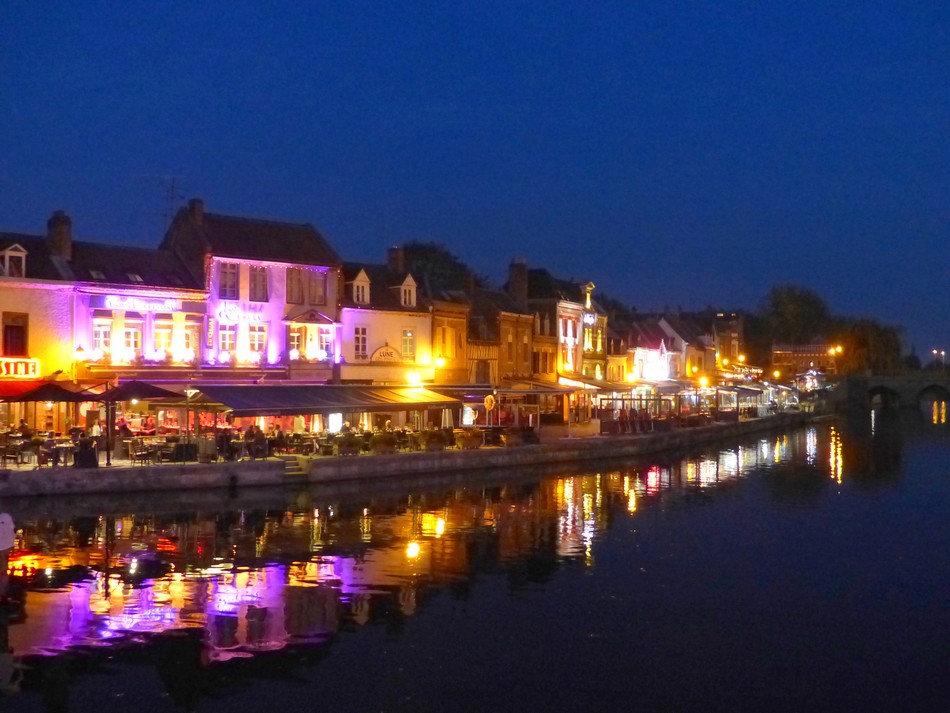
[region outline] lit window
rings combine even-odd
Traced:
[[[239,299],[239,265],[236,263],[220,263],[219,268],[219,299]]]
[[[322,326],[318,328],[318,346],[321,351],[329,354],[332,350],[333,332],[332,327],[326,326]]]
[[[402,287],[402,306],[414,307],[416,303],[415,294],[415,288],[411,285],[407,285]]]
[[[97,269],[90,269],[90,275],[94,280],[101,281],[105,281],[105,276],[103,272]]]
[[[141,326],[135,326],[127,325],[124,331],[124,346],[127,351],[131,351],[137,354],[141,351]]]
[[[414,330],[410,329],[402,329],[402,358],[408,360],[414,360],[415,354],[415,343]]]
[[[258,266],[252,266],[249,271],[249,301],[265,302],[268,300],[267,277],[267,268]]]
[[[250,351],[259,353],[264,351],[266,347],[266,325],[251,325],[249,328],[249,347]]]
[[[361,304],[364,304],[368,302],[368,285],[360,283],[358,284],[354,284],[354,302]]]
[[[302,350],[302,346],[304,341],[304,327],[297,326],[295,327],[291,327],[289,335],[289,346],[290,350],[297,350],[298,354]]]
[[[354,327],[354,354],[356,360],[365,360],[368,358],[367,347],[367,327]]]
[[[156,351],[170,351],[172,347],[172,326],[171,322],[156,322],[154,333],[154,345]]]
[[[219,335],[219,351],[226,352],[233,352],[236,345],[236,325],[220,325],[218,333]]]
[[[142,277],[138,273],[128,272],[127,275],[130,281],[136,283],[143,283],[144,281]]]
[[[93,350],[105,353],[110,351],[111,343],[111,322],[96,322],[93,326]]]

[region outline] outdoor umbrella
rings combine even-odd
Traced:
[[[95,397],[95,401],[110,402],[127,401],[135,399],[140,400],[172,398],[180,399],[182,394],[142,381],[133,380],[124,383],[114,388],[109,389]]]
[[[9,403],[43,402],[66,403],[78,403],[99,400],[97,396],[87,391],[69,389],[56,382],[47,382],[35,388],[20,394],[2,399],[2,401]]]

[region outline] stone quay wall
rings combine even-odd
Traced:
[[[80,469],[72,467],[0,470],[0,497],[24,497],[210,489],[214,490],[294,485],[314,485],[371,479],[453,473],[469,470],[509,469],[532,466],[634,457],[734,440],[756,433],[783,429],[821,418],[801,413],[787,413],[735,423],[720,423],[633,436],[593,436],[559,439],[535,445],[372,455],[326,457],[296,456],[296,462],[274,459],[227,462],[150,465]]]

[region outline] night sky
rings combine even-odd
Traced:
[[[346,259],[383,260],[387,246],[412,240],[438,241],[491,280],[501,282],[512,256],[586,282],[641,309],[756,308],[772,285],[788,282],[817,290],[835,314],[872,317],[906,327],[907,346],[927,355],[933,347],[950,349],[948,286],[950,194],[950,2],[666,2],[212,3],[43,3],[7,1],[0,4],[0,230],[40,233],[54,208],[70,213],[76,238],[157,247],[164,229],[169,176],[176,176],[177,203],[200,195],[209,211],[315,224]]]

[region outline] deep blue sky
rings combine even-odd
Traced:
[[[157,246],[164,228],[166,176],[178,176],[181,197],[202,196],[209,211],[315,223],[346,259],[383,259],[387,245],[418,239],[439,241],[479,271],[500,282],[514,255],[566,277],[588,280],[643,310],[673,306],[756,307],[773,284],[791,283],[814,288],[838,315],[866,315],[907,328],[907,340],[921,352],[950,347],[950,302],[947,298],[950,235],[950,2],[719,2],[223,3],[42,3],[5,1],[0,7],[0,230],[41,232],[52,209],[65,209],[79,238]]]

